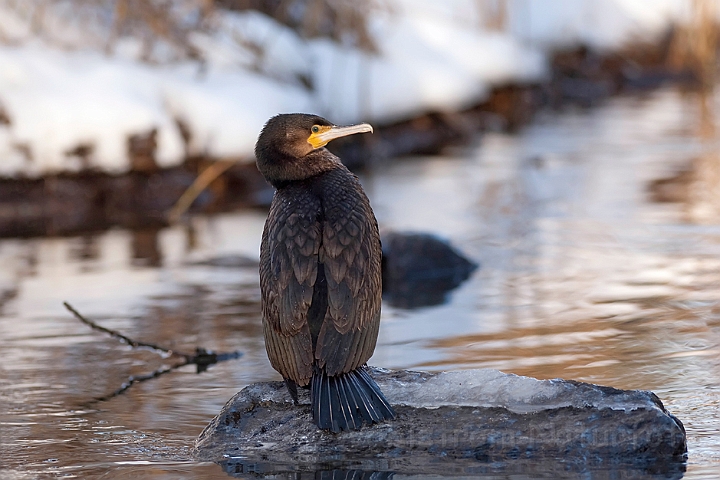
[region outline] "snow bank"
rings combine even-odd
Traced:
[[[601,50],[608,50],[620,47],[627,42],[658,39],[674,21],[684,22],[690,17],[692,2],[685,0],[655,0],[651,2],[644,0],[553,0],[549,3],[545,0],[509,0],[508,13],[509,29],[515,37],[549,48],[565,47],[582,43]]]
[[[540,79],[546,73],[546,59],[543,53],[529,46],[524,46],[507,34],[483,31],[469,26],[459,25],[450,20],[429,18],[424,11],[413,9],[379,14],[371,20],[371,27],[380,53],[374,55],[342,48],[327,40],[311,40],[309,47],[315,58],[314,78],[317,82],[319,105],[324,114],[338,122],[349,122],[365,119],[372,121],[385,121],[401,119],[432,110],[454,110],[471,105],[484,98],[492,85],[510,81],[531,81]]]
[[[268,117],[280,112],[303,111],[319,113],[337,123],[394,121],[429,111],[460,109],[482,100],[492,86],[506,82],[532,82],[543,78],[547,69],[546,49],[580,42],[611,49],[637,36],[657,35],[673,20],[687,16],[687,4],[681,0],[657,0],[649,10],[641,0],[555,0],[550,4],[540,0],[507,0],[502,31],[486,26],[503,2],[404,0],[388,0],[370,16],[368,28],[379,50],[372,54],[325,39],[303,40],[292,30],[257,12],[219,13],[212,33],[193,33],[191,43],[203,54],[204,62],[177,62],[154,66],[137,60],[141,49],[137,40],[125,38],[117,43],[111,56],[87,47],[65,50],[33,36],[23,19],[0,4],[0,38],[13,40],[0,47],[0,110],[11,123],[0,123],[0,176],[35,175],[92,168],[119,173],[130,168],[127,152],[128,136],[158,129],[157,162],[164,167],[182,163],[187,146],[190,152],[251,160],[256,135]],[[93,149],[86,160],[71,153],[81,144]],[[177,121],[188,126],[192,137],[186,147]],[[74,30],[62,38],[78,38]]]
[[[255,135],[267,118],[279,111],[308,109],[307,100],[303,91],[243,69],[228,71],[214,70],[199,76],[197,65],[155,67],[120,58],[108,57],[96,52],[63,52],[34,44],[21,47],[0,47],[0,99],[11,123],[0,130],[0,175],[22,174],[33,175],[62,171],[77,171],[84,166],[80,159],[67,153],[82,143],[93,147],[89,166],[112,172],[124,171],[128,169],[127,146],[128,136],[158,128],[157,162],[161,166],[177,165],[184,157],[184,145],[175,120],[183,120],[192,131],[191,149],[221,156],[241,155],[251,153]]]

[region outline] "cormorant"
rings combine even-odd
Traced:
[[[261,131],[255,148],[258,170],[276,190],[262,236],[260,266],[264,339],[271,364],[282,376],[293,399],[297,404],[297,386],[310,386],[313,418],[318,427],[335,432],[361,428],[363,423],[369,424],[395,418],[395,412],[364,367],[375,348],[379,328],[381,301],[381,246],[377,223],[369,202],[357,178],[325,146],[330,140],[353,134],[373,131],[369,123],[339,128],[320,116],[305,114],[282,114],[271,118]]]

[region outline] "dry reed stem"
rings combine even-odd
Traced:
[[[200,174],[189,188],[184,192],[168,214],[168,221],[172,224],[176,223],[190,207],[196,198],[217,178],[224,172],[237,163],[235,160],[220,160],[213,163]]]

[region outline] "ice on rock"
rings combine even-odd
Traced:
[[[524,413],[533,410],[534,406],[546,404],[548,400],[560,394],[563,389],[549,381],[542,381],[531,378],[505,374],[499,371],[490,369],[481,369],[450,372],[443,372],[430,376],[417,372],[408,372],[415,376],[410,381],[388,382],[382,388],[392,403],[427,408],[436,408],[444,405],[458,406],[507,407],[515,411]]]
[[[620,409],[632,409],[647,406],[647,392],[625,391],[578,382],[572,382],[560,379],[544,380],[504,373],[493,369],[477,369],[449,372],[442,372],[430,375],[422,372],[405,372],[412,377],[399,381],[394,380],[392,376],[379,380],[382,389],[391,403],[406,405],[418,408],[436,408],[441,406],[498,407],[505,408],[516,413],[531,413],[552,408],[570,407],[583,408],[590,407]]]

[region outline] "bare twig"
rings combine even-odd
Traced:
[[[118,339],[134,348],[146,347],[171,356],[179,356],[189,360],[192,356],[161,347],[157,345],[149,343],[136,341],[118,332],[99,325],[84,317],[67,302],[63,302],[63,305],[79,320],[93,329],[107,334]]]
[[[220,353],[216,353],[201,347],[196,347],[195,355],[167,349],[151,343],[137,341],[118,332],[99,325],[83,316],[67,302],[63,302],[64,306],[79,320],[93,329],[110,335],[129,345],[134,348],[148,348],[172,357],[180,357],[180,361],[172,366],[160,368],[146,375],[132,376],[115,391],[110,394],[98,397],[91,401],[87,405],[108,400],[122,394],[135,384],[156,378],[186,365],[196,365],[196,373],[202,373],[211,365],[224,361],[240,358],[243,354],[239,351]]]
[[[96,403],[107,401],[124,393],[134,385],[140,383],[153,379],[177,369],[187,364],[184,362],[170,367],[164,367],[154,371],[149,374],[129,377],[127,381],[122,384],[120,388],[109,394],[94,398],[94,399],[83,405],[88,407]]]

